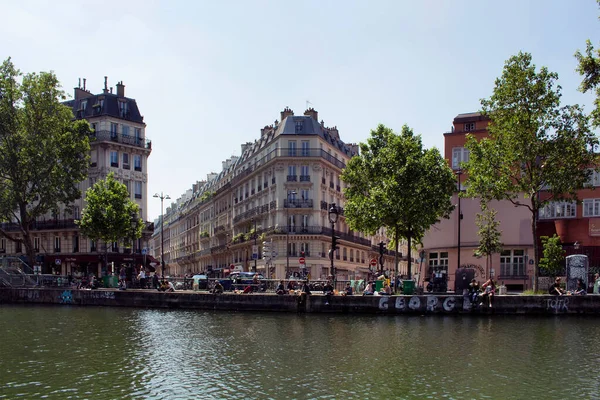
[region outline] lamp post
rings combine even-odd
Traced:
[[[335,289],[336,277],[336,273],[334,263],[334,254],[337,247],[337,242],[335,234],[335,223],[337,222],[339,215],[339,211],[335,203],[332,203],[328,213],[329,220],[331,224],[332,236],[332,246],[330,255],[331,263],[331,273],[333,277],[333,283]]]
[[[254,263],[253,272],[256,273],[257,269],[257,263],[258,253],[257,242],[256,219],[253,218],[254,226],[254,244],[253,253]]]
[[[290,195],[296,196],[297,192],[293,190],[287,193],[287,197],[286,218],[286,262],[285,279],[289,278],[288,277],[289,271],[289,232],[290,228],[289,217],[289,201]]]
[[[461,190],[461,180],[462,170],[458,169],[456,172],[458,179],[458,195],[457,193],[458,201],[458,220],[457,251],[458,251],[457,262],[458,262],[457,269],[460,268],[461,244],[461,221],[463,216],[461,210],[461,200],[460,196]]]
[[[137,214],[134,212],[132,212],[131,215],[132,239],[132,259],[133,269],[135,269],[135,243],[136,239],[135,235],[135,231],[137,227]]]
[[[164,214],[163,201],[166,199],[170,199],[169,195],[168,194],[166,195],[162,193],[164,192],[160,192],[160,194],[156,193],[153,197],[158,198],[161,200],[161,254],[162,276],[162,282],[164,283],[165,275],[165,271],[164,250]]]

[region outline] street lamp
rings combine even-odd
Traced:
[[[334,288],[335,287],[336,277],[336,273],[334,265],[334,254],[337,247],[337,239],[335,235],[335,223],[337,222],[339,215],[339,211],[335,203],[332,203],[328,213],[329,220],[331,224],[332,236],[332,246],[330,255],[331,263],[331,273],[333,277]]]
[[[257,264],[258,252],[257,241],[256,220],[257,219],[253,218],[254,226],[254,244],[253,253],[254,263],[253,272],[256,273],[257,269]]]
[[[460,196],[461,190],[461,181],[462,169],[458,169],[456,172],[458,179],[458,195],[457,193],[458,201],[458,232],[457,239],[458,243],[457,245],[458,255],[457,259],[458,263],[457,269],[460,268],[461,238],[461,221],[463,217],[463,215],[461,211],[461,200]]]
[[[289,216],[289,205],[290,207],[289,201],[290,195],[296,196],[297,192],[293,190],[292,191],[288,191],[287,196],[286,218],[286,262],[285,279],[289,278],[288,277],[289,271],[289,233],[290,229]]]
[[[163,201],[166,199],[170,199],[169,195],[168,194],[166,195],[162,193],[164,192],[160,192],[160,194],[156,193],[153,197],[158,198],[161,200],[161,253],[162,275],[162,282],[164,283],[165,275],[165,271],[164,250],[164,216]]]

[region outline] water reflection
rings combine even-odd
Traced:
[[[462,398],[501,399],[537,397],[541,392],[552,398],[595,397],[599,390],[596,367],[600,359],[597,343],[600,339],[600,328],[594,319],[573,317],[557,318],[494,317],[342,316],[91,308],[2,306],[0,310],[0,333],[4,339],[0,344],[0,398],[149,398],[153,399],[234,398],[278,399],[339,398]]]

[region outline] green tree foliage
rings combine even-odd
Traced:
[[[68,211],[75,200],[82,196],[77,184],[86,178],[89,165],[89,139],[90,127],[86,121],[74,121],[71,109],[61,103],[65,96],[55,75],[51,72],[32,73],[23,75],[13,64],[9,58],[0,65],[0,221],[18,223],[21,236],[18,238],[0,228],[0,235],[12,241],[21,242],[25,248],[31,266],[35,261],[35,252],[30,231],[35,220],[52,212],[58,212],[61,205],[65,205]]]
[[[598,141],[590,131],[587,117],[578,106],[560,106],[560,86],[556,86],[557,75],[543,67],[537,71],[530,54],[521,52],[507,61],[501,77],[496,80],[492,97],[481,101],[484,114],[490,116],[489,137],[478,141],[472,135],[468,138],[466,147],[470,150],[470,161],[463,166],[468,174],[467,196],[490,199],[507,200],[519,207],[525,207],[530,211],[532,235],[535,243],[537,236],[537,220],[540,209],[549,201],[564,199],[577,199],[577,190],[582,189],[591,176],[590,166],[595,164],[596,158],[592,150]],[[534,263],[534,290],[537,290],[538,268]],[[539,261],[537,244],[534,248],[535,259]]]
[[[483,201],[481,203],[481,213],[478,213],[476,217],[476,224],[478,228],[479,244],[478,248],[474,252],[476,257],[486,257],[486,280],[489,276],[489,272],[492,267],[492,255],[502,251],[503,244],[501,240],[502,233],[499,229],[500,222],[496,220],[497,211],[491,208],[489,208],[487,202]]]
[[[397,134],[383,125],[379,125],[372,133],[367,142],[360,144],[360,155],[350,159],[340,178],[350,185],[344,191],[346,199],[344,214],[350,229],[373,234],[380,228],[385,227],[395,245],[396,255],[394,270],[398,271],[398,244],[402,238],[407,240],[409,251],[412,247],[412,241],[420,242],[428,229],[443,217],[447,218],[454,207],[451,200],[452,193],[456,190],[455,178],[451,170],[437,149],[423,149],[420,135],[415,135],[407,125],[403,126],[401,133]],[[411,276],[411,257],[408,253],[408,275]]]
[[[131,200],[126,186],[115,179],[111,172],[104,180],[99,180],[86,191],[86,205],[82,212],[81,219],[76,222],[84,236],[96,241],[102,240],[105,244],[116,242],[125,243],[141,237],[143,223],[139,216],[139,206]],[[135,225],[132,225],[132,217],[135,217]]]
[[[545,270],[550,275],[555,276],[563,272],[565,258],[564,253],[560,239],[555,233],[552,237],[544,236],[541,237],[543,248],[543,256],[540,260],[539,264],[541,269]]]
[[[575,56],[579,64],[576,70],[584,77],[580,86],[580,90],[584,93],[591,91],[595,91],[596,97],[594,104],[595,104],[595,108],[591,113],[592,120],[595,127],[600,127],[600,49],[594,49],[592,42],[588,39],[586,42],[586,47],[585,54],[583,54],[578,50],[576,51]],[[600,6],[600,0],[597,0],[597,1]]]

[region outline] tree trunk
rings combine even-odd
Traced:
[[[398,237],[399,231],[398,233],[398,228],[396,225],[395,232],[395,264],[394,285],[394,293],[397,293],[397,289],[399,280],[398,278],[399,268],[399,258],[398,254],[399,242]]]
[[[533,276],[533,290],[535,293],[538,289],[538,265],[539,255],[537,235],[537,211],[536,202],[534,198],[532,198],[533,211],[532,214],[532,227],[533,239],[534,253]]]
[[[411,251],[411,236],[410,232],[407,236],[407,247],[408,245],[407,254],[407,266],[408,264],[407,271],[407,279],[410,280],[412,276],[412,272],[411,270],[412,266]]]

